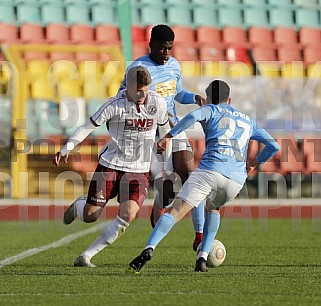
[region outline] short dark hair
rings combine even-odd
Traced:
[[[131,68],[127,71],[126,78],[126,83],[129,84],[135,84],[138,86],[136,87],[141,87],[145,86],[150,85],[151,81],[151,77],[148,71],[145,67],[140,66],[136,66]]]
[[[229,85],[225,82],[221,80],[213,80],[206,89],[206,95],[211,99],[211,103],[214,104],[218,104],[223,102],[227,102],[228,99],[230,94],[230,89]]]
[[[167,25],[163,24],[160,24],[153,27],[151,33],[151,40],[164,41],[174,41],[175,37],[175,35],[172,29]]]

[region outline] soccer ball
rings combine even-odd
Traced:
[[[226,256],[226,250],[224,244],[220,241],[216,239],[215,239],[211,247],[210,253],[209,253],[207,261],[207,266],[211,268],[217,267],[221,265],[224,261]],[[197,249],[197,253],[199,253],[201,245],[200,243]]]

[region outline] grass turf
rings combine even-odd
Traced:
[[[75,257],[85,249],[96,237],[98,233],[90,234],[58,248],[48,250],[16,262],[0,269],[0,305],[9,305],[170,305],[321,305],[320,283],[321,269],[321,247],[320,222],[315,220],[243,220],[223,219],[217,239],[223,242],[227,250],[227,257],[222,266],[212,269],[207,273],[194,273],[195,254],[192,250],[193,233],[191,220],[183,219],[162,242],[156,250],[152,261],[146,264],[138,276],[125,273],[128,263],[140,253],[151,230],[147,220],[137,220],[129,228],[124,236],[93,258],[93,262],[98,266],[94,269],[82,268],[74,268],[72,264]],[[31,248],[49,244],[65,236],[94,226],[75,222],[69,226],[65,226],[58,222],[41,221],[43,222],[0,222],[1,241],[0,261]]]

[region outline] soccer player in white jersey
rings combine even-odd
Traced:
[[[183,88],[181,77],[181,69],[179,63],[175,58],[171,56],[175,35],[172,29],[166,25],[161,24],[153,27],[151,32],[150,47],[150,53],[140,57],[133,62],[128,68],[139,65],[147,68],[152,78],[150,88],[164,97],[167,106],[168,112],[173,115],[170,119],[175,125],[180,121],[176,113],[175,100],[182,104],[194,104],[203,105],[205,100],[199,95],[190,92]],[[157,188],[158,192],[155,198],[151,219],[152,226],[154,226],[164,209],[162,208],[169,204],[175,196],[173,189],[174,180],[171,172],[175,171],[183,184],[194,169],[194,158],[191,146],[187,138],[185,133],[182,133],[173,139],[172,146],[172,153],[168,158],[169,162],[165,163],[166,172],[162,169],[163,156],[158,154],[157,158],[152,159],[151,172],[155,187]],[[204,202],[200,205],[192,210],[192,217],[195,233],[195,238],[193,244],[193,248],[195,251],[202,238],[204,219]],[[122,84],[121,88],[125,88],[126,84],[126,79]]]
[[[67,162],[69,152],[99,126],[106,123],[110,136],[110,140],[102,149],[99,156],[99,162],[90,184],[87,198],[81,197],[71,204],[64,214],[64,223],[69,224],[78,216],[83,222],[93,222],[97,220],[109,199],[118,196],[119,208],[118,214],[114,220],[109,222],[95,242],[75,260],[74,266],[94,267],[90,260],[95,255],[116,240],[126,229],[135,218],[146,196],[149,185],[149,173],[151,156],[155,140],[157,126],[168,124],[168,117],[164,99],[154,91],[148,90],[151,79],[149,72],[143,67],[137,66],[129,70],[126,75],[127,81],[126,89],[122,90],[114,97],[110,99],[94,114],[86,124],[77,129],[62,149],[56,153],[53,163],[58,166],[62,157]]]
[[[231,100],[229,96],[230,88],[223,80],[213,80],[206,90],[206,105],[186,116],[157,143],[159,151],[164,151],[169,140],[196,122],[200,122],[204,130],[206,141],[206,149],[198,168],[190,175],[172,204],[168,212],[162,215],[151,234],[143,252],[129,264],[129,272],[138,273],[145,263],[151,259],[154,250],[158,244],[169,232],[176,222],[180,221],[186,214],[202,200],[206,199],[206,212],[203,241],[195,265],[195,272],[207,272],[206,262],[209,252],[218,230],[220,217],[219,208],[234,199],[242,188],[248,173],[260,164],[264,163],[280,149],[277,143],[264,129],[258,127],[257,123],[247,115],[239,111],[230,105]],[[264,149],[253,159],[246,162],[248,145],[250,138],[266,145]]]

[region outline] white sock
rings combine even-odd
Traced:
[[[87,198],[81,198],[75,202],[76,211],[77,215],[81,221],[84,221],[83,216],[84,207],[86,203]]]
[[[208,257],[208,253],[206,252],[199,252],[197,256],[197,260],[198,259],[201,257],[203,257],[206,261]]]
[[[126,229],[129,225],[126,221],[122,220],[119,216],[115,216],[117,217],[109,223],[107,225],[103,230],[100,235],[93,244],[88,247],[86,251],[81,254],[82,256],[86,256],[90,259],[109,245],[110,245],[124,233]]]

